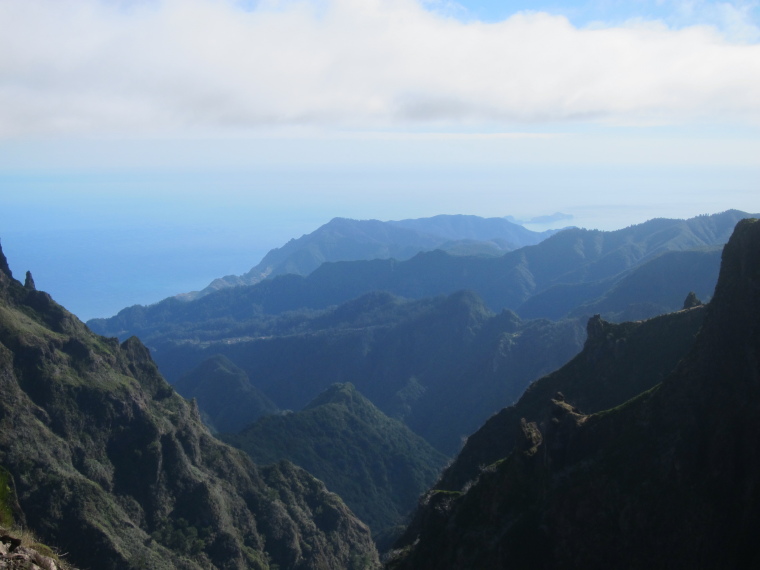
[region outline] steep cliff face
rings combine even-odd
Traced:
[[[555,397],[552,416],[539,422],[523,421],[512,454],[487,468],[470,488],[462,492],[434,492],[427,497],[428,507],[389,568],[437,568],[751,568],[760,564],[756,541],[760,512],[760,448],[756,445],[760,437],[760,221],[741,221],[724,251],[718,285],[705,317],[704,324],[688,354],[660,384],[617,407],[587,416]]]
[[[478,476],[480,469],[506,457],[513,449],[522,432],[521,425],[522,417],[541,424],[551,420],[557,409],[552,400],[560,401],[586,413],[593,413],[619,405],[662,381],[686,354],[692,345],[704,319],[705,307],[700,305],[689,309],[643,321],[616,324],[606,322],[597,315],[589,320],[587,327],[588,334],[583,350],[565,366],[531,384],[516,404],[503,409],[489,419],[479,430],[469,437],[465,446],[437,483],[436,489],[458,491]]]
[[[286,463],[259,469],[243,454],[215,440],[200,421],[198,410],[177,395],[158,373],[147,349],[134,337],[122,343],[94,335],[79,320],[57,304],[46,293],[26,288],[12,278],[0,251],[0,463],[13,478],[20,507],[28,525],[46,541],[70,553],[70,559],[79,566],[99,569],[252,568],[371,568],[379,563],[366,526],[355,518],[342,501],[306,472]]]

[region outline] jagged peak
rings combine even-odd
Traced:
[[[730,239],[723,250],[721,268],[714,296],[709,306],[706,322],[725,321],[728,328],[735,328],[738,323],[759,318],[760,312],[760,254],[760,220],[749,218],[738,222]]]
[[[703,303],[697,296],[694,291],[690,291],[685,300],[683,305],[683,309],[690,309],[699,306],[703,305]]]
[[[27,289],[36,290],[36,286],[34,280],[32,276],[31,271],[27,271],[26,274],[25,278],[24,287]]]
[[[609,329],[610,323],[603,319],[599,313],[590,318],[587,324],[587,334],[588,338],[587,343],[604,337]]]
[[[13,277],[11,270],[8,264],[7,259],[2,249],[2,245],[0,242],[0,271],[12,279]]]

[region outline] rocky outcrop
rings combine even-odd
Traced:
[[[517,403],[498,412],[470,437],[457,457],[445,471],[435,488],[440,490],[459,491],[478,477],[482,469],[507,456],[516,445],[515,438],[523,418],[539,424],[552,420],[556,407],[553,401],[564,402],[587,413],[593,413],[619,405],[660,382],[669,375],[691,347],[703,321],[705,311],[703,307],[661,316],[645,321],[618,324],[608,323],[597,315],[588,320],[588,335],[582,351],[565,366],[531,384]]]
[[[36,290],[36,286],[34,280],[32,276],[31,271],[27,271],[26,274],[25,278],[24,287],[27,289]]]
[[[481,472],[477,482],[438,507],[436,516],[421,522],[388,566],[395,569],[556,568],[755,568],[760,564],[756,541],[760,512],[760,448],[760,291],[760,221],[742,220],[724,250],[719,281],[694,344],[670,375],[655,387],[614,408],[589,415],[580,414],[555,400],[553,417],[536,424],[542,435],[532,447],[520,446],[508,456]]]
[[[15,569],[34,570],[77,570],[68,565],[64,566],[52,556],[48,556],[39,551],[39,544],[37,548],[22,545],[22,539],[12,534],[9,534],[0,529],[0,570],[11,570]]]
[[[685,300],[683,305],[683,309],[690,309],[704,304],[702,302],[693,291],[690,291]]]

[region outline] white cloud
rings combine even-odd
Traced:
[[[248,11],[232,0],[175,0],[128,2],[112,0],[0,0],[0,136],[9,137],[62,133],[135,134],[302,124],[374,129],[398,126],[587,121],[639,124],[700,121],[760,123],[760,45],[746,42],[734,42],[709,25],[672,29],[658,22],[638,22],[611,28],[578,29],[562,17],[541,13],[519,13],[500,23],[464,22],[429,11],[414,0],[264,0]],[[740,16],[725,8],[726,18]]]

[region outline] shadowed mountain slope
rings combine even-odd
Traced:
[[[450,455],[458,450],[462,438],[474,430],[494,412],[518,398],[530,382],[564,363],[580,350],[585,331],[577,319],[554,322],[542,320],[524,322],[509,311],[493,315],[475,293],[461,292],[450,296],[409,302],[384,294],[373,293],[334,309],[304,317],[289,334],[272,335],[262,334],[200,342],[167,342],[157,346],[154,355],[160,367],[170,380],[179,377],[185,370],[219,353],[243,369],[254,385],[281,409],[299,410],[335,382],[352,382],[366,398],[388,415],[400,419],[439,450]]]
[[[111,570],[152,569],[335,568],[367,568],[377,565],[377,555],[366,526],[355,518],[341,500],[305,471],[286,462],[268,467],[256,467],[245,454],[214,439],[200,421],[198,410],[176,394],[158,373],[147,349],[134,337],[122,343],[92,334],[79,320],[57,304],[46,294],[14,280],[0,251],[0,464],[12,479],[23,519],[46,543],[62,548],[79,567]]]
[[[399,421],[386,416],[365,398],[350,383],[333,385],[298,412],[264,417],[237,435],[225,435],[224,440],[244,450],[258,463],[271,463],[286,459],[306,469],[324,482],[331,491],[338,493],[354,512],[373,529],[374,533],[402,524],[422,493],[434,482],[447,458],[432,448],[425,440],[415,434]]]
[[[693,290],[700,299],[709,300],[712,296],[719,272],[721,246],[694,250],[666,252],[630,270],[623,275],[588,283],[556,285],[530,298],[516,310],[524,318],[543,318],[558,319],[568,316],[585,318],[599,313],[606,320],[617,322],[640,320],[675,311],[681,307],[685,291]]]
[[[516,404],[503,409],[489,419],[481,428],[468,438],[467,443],[436,485],[437,489],[457,491],[477,477],[481,469],[505,457],[514,449],[521,431],[521,418],[527,418],[540,424],[550,421],[557,407],[551,400],[558,398],[563,402],[589,414],[617,406],[661,382],[674,368],[691,347],[704,319],[705,305],[643,321],[618,324],[608,323],[597,316],[589,320],[587,340],[582,351],[563,367],[531,384]]]
[[[276,413],[279,408],[251,383],[246,373],[223,355],[215,355],[179,378],[173,386],[182,396],[189,400],[195,398],[205,423],[216,432],[238,432],[260,417]]]
[[[554,398],[554,412],[549,420],[526,418],[521,424],[513,453],[484,470],[476,482],[463,493],[434,492],[427,496],[427,506],[410,528],[395,559],[387,565],[393,569],[546,568],[754,568],[760,563],[756,542],[760,511],[760,451],[757,446],[760,430],[760,221],[741,221],[723,252],[719,282],[692,348],[663,381],[620,406],[587,416],[560,398]]]

